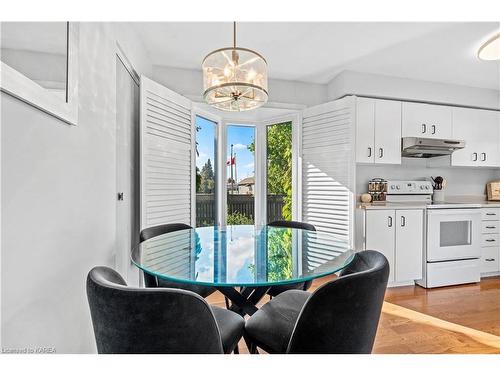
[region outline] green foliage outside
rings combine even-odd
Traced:
[[[267,127],[267,195],[283,195],[284,205],[282,211],[282,220],[292,220],[292,122],[286,122],[273,125]],[[272,281],[288,279],[292,277],[292,230],[288,229],[268,228],[268,280]],[[255,152],[255,145],[253,141],[248,147],[251,152]]]
[[[292,220],[292,122],[286,122],[272,125],[267,127],[267,195],[282,195],[284,200],[284,205],[282,215],[283,220]],[[247,146],[249,151],[255,153],[255,144],[254,141]]]
[[[283,220],[292,220],[292,122],[287,122],[274,125],[267,127],[267,194],[282,195],[284,200],[284,204],[282,212],[282,216]]]
[[[215,176],[210,159],[209,158],[199,173],[199,177],[200,181],[199,186],[197,181],[197,193],[211,194],[215,192]],[[197,174],[197,179],[198,181],[198,173]],[[197,171],[198,172],[198,168]]]
[[[227,225],[248,225],[253,224],[253,219],[243,214],[236,211],[232,213],[228,213],[227,218]]]

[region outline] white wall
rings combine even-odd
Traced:
[[[333,100],[349,94],[386,98],[391,98],[405,100],[410,100],[477,107],[493,109],[500,109],[500,90],[485,89],[456,85],[394,77],[381,75],[348,71],[344,71],[331,81],[328,85],[328,100]]]
[[[372,178],[380,178],[396,180],[417,180],[430,179],[430,176],[443,176],[447,181],[447,186],[444,191],[447,196],[466,195],[485,195],[485,185],[487,182],[500,179],[500,169],[456,167],[427,167],[427,159],[422,159],[402,158],[402,165],[368,165],[358,164],[356,170],[356,191],[357,195],[367,192],[368,186],[368,181]]]
[[[324,103],[327,97],[327,85],[280,80],[269,79],[268,85],[269,93],[269,102],[275,104],[283,103],[309,106]],[[153,66],[153,72],[152,79],[173,90],[196,101],[201,101],[203,83],[201,70],[194,70],[174,68],[162,66]]]
[[[115,48],[117,39],[137,70],[146,74],[151,74],[146,52],[137,38],[121,24],[99,23],[81,23],[80,31],[79,106],[78,126],[70,126],[6,94],[1,93],[1,164],[2,168],[1,203],[1,219],[2,249],[1,272],[2,344],[3,348],[54,347],[58,353],[80,353],[95,352],[95,344],[85,290],[86,274],[95,265],[115,266],[116,149],[115,82]]]

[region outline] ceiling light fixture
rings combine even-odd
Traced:
[[[500,60],[500,33],[498,33],[491,38],[480,47],[478,51],[478,55],[479,59],[484,60]]]
[[[267,62],[263,56],[252,50],[240,47],[236,47],[236,21],[233,24],[233,47],[222,48],[209,53],[204,59],[202,63],[204,92],[203,96],[206,102],[212,106],[225,111],[244,111],[258,108],[267,102],[268,98]]]

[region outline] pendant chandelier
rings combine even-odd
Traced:
[[[258,53],[247,48],[236,47],[236,21],[233,24],[233,47],[222,48],[209,53],[202,62],[204,91],[203,96],[205,101],[212,106],[225,111],[244,111],[254,109],[259,107],[266,103],[268,99],[267,70],[267,63],[264,57]]]

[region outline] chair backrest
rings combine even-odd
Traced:
[[[168,224],[164,224],[156,226],[143,229],[140,233],[140,241],[141,243],[151,238],[164,234],[187,229],[192,229],[192,227],[186,224],[182,223],[172,223]],[[154,276],[146,272],[143,272],[145,286],[149,288],[158,287],[158,279]]]
[[[302,222],[295,221],[291,221],[277,220],[279,221],[274,221],[270,223],[268,223],[268,226],[281,227],[293,228],[300,229],[308,230],[312,231],[316,231],[316,229],[314,225]]]
[[[143,229],[140,233],[140,243],[154,237],[167,233],[182,230],[188,229],[192,229],[192,227],[186,224],[180,223],[172,223],[168,224],[164,224],[156,226]]]
[[[367,250],[355,254],[354,259],[348,267],[341,272],[340,277],[320,287],[313,293],[304,306],[295,325],[289,344],[287,352],[292,353],[329,353],[333,354],[342,353],[364,354],[371,353],[377,329],[389,274],[389,264],[384,255],[375,251]]]
[[[223,353],[221,337],[215,318],[210,307],[204,299],[192,292],[178,289],[160,288],[138,288],[128,287],[122,277],[115,271],[107,267],[95,267],[88,274],[86,288],[98,353]]]

